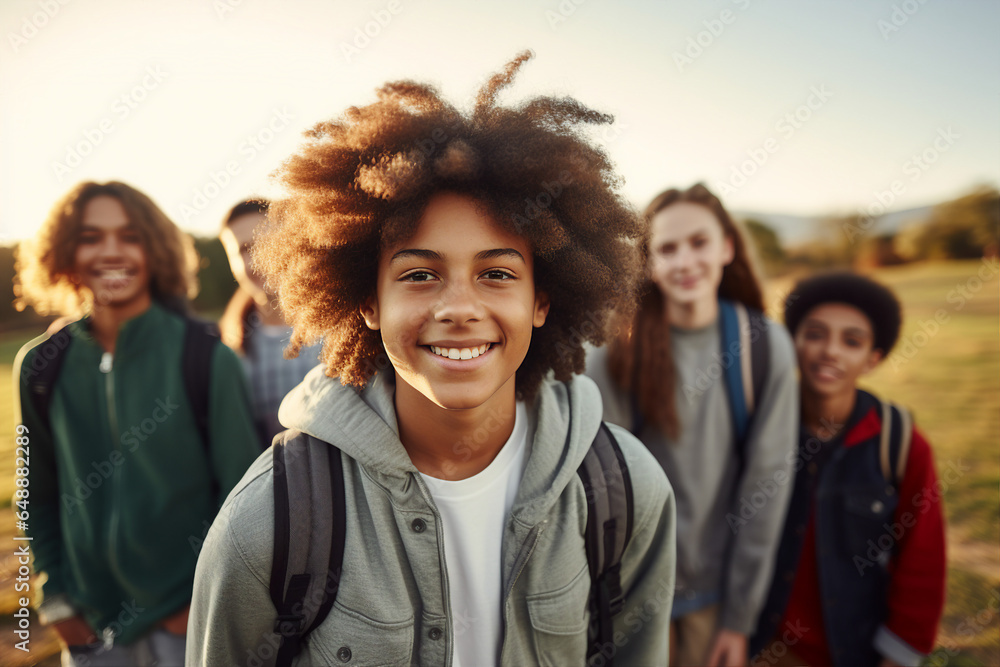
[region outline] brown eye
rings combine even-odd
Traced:
[[[498,269],[491,269],[483,274],[484,279],[499,281],[506,281],[515,279],[515,277],[510,273],[504,270]]]
[[[409,282],[428,282],[434,278],[433,274],[427,271],[415,271],[404,275],[400,279],[400,281]]]

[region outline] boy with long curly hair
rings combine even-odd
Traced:
[[[36,237],[18,248],[17,305],[32,306],[42,314],[58,313],[71,322],[56,332],[29,342],[15,360],[15,378],[19,385],[18,425],[30,466],[17,498],[24,498],[35,571],[45,576],[39,615],[65,642],[63,665],[180,665],[183,661],[187,618],[199,540],[224,498],[256,456],[249,401],[239,362],[233,353],[187,316],[187,299],[196,293],[197,256],[192,242],[149,197],[127,184],[84,182],[59,199]],[[188,340],[199,340],[196,376],[187,377],[182,369],[196,365]],[[188,389],[196,381],[203,386],[196,396]]]
[[[637,274],[638,218],[615,190],[619,182],[605,153],[586,142],[578,126],[613,121],[569,98],[539,97],[515,109],[498,106],[496,98],[531,54],[524,53],[491,78],[479,93],[471,113],[461,113],[429,86],[403,80],[381,87],[377,101],[312,128],[307,144],[279,170],[288,194],[269,209],[273,226],[260,243],[257,257],[294,331],[291,349],[323,341],[323,362],[281,405],[281,423],[340,449],[347,510],[342,571],[337,573],[336,603],[304,644],[301,664],[583,664],[587,661],[590,577],[584,542],[588,497],[576,472],[601,426],[601,398],[594,384],[582,375],[585,341],[600,345],[611,309],[631,303]],[[266,584],[271,567],[275,517],[271,453],[256,462],[231,496],[207,538],[198,569],[188,654],[189,664],[231,664],[251,658],[271,665],[277,612]],[[673,583],[674,509],[671,487],[652,457],[624,430],[612,428],[631,478],[635,501],[631,538],[619,565],[625,608],[614,617],[614,637],[598,660],[618,659],[623,664],[666,664]]]

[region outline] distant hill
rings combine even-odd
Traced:
[[[775,213],[765,213],[754,211],[734,211],[733,215],[740,220],[757,219],[775,230],[783,246],[794,246],[817,238],[820,232],[823,216],[803,216]],[[926,221],[930,216],[933,206],[923,206],[897,211],[891,211],[877,219],[870,232],[878,234],[885,233],[895,233],[908,223]]]

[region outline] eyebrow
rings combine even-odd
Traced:
[[[390,263],[402,258],[411,257],[417,257],[431,260],[440,261],[444,261],[444,256],[436,251],[425,249],[410,248],[398,251],[391,256]],[[475,260],[480,260],[491,259],[501,257],[506,257],[519,259],[524,262],[524,256],[518,250],[511,248],[497,248],[479,252],[475,256]]]
[[[85,221],[81,221],[81,230],[85,231],[87,230],[102,231],[106,228],[93,223],[89,223]],[[138,229],[130,222],[123,227],[117,228],[119,229],[130,230],[134,231]]]
[[[873,333],[859,327],[848,327],[843,331],[848,334],[864,337],[873,337]],[[815,319],[806,319],[803,323],[804,326],[809,326],[818,327],[828,331],[830,328],[824,321]]]

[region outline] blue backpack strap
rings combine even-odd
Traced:
[[[720,300],[719,305],[720,336],[723,367],[727,396],[733,422],[733,431],[737,442],[742,443],[745,439],[748,431],[752,404],[748,406],[744,366],[744,344],[749,337],[742,329],[740,320],[746,316],[746,310],[739,303],[740,313],[736,304],[727,300]]]
[[[289,667],[301,650],[305,637],[323,622],[334,604],[339,587],[346,537],[346,504],[343,463],[340,450],[332,445],[297,431],[289,430],[275,436],[272,446],[273,461],[274,534],[272,567],[269,586],[270,595],[276,611],[274,630],[281,638],[275,662],[276,667]]]
[[[720,299],[721,357],[723,364],[727,398],[730,406],[740,470],[742,471],[746,456],[746,443],[755,410],[764,390],[770,365],[770,351],[766,318],[761,312],[748,309],[743,303]]]
[[[621,559],[631,537],[633,518],[633,492],[628,468],[620,448],[606,424],[602,422],[597,434],[578,470],[586,494],[588,509],[585,543],[591,581],[588,663],[601,652],[602,647],[613,646],[613,616],[624,608],[624,596],[621,584]],[[609,666],[613,665],[613,657],[606,657],[602,664]]]

